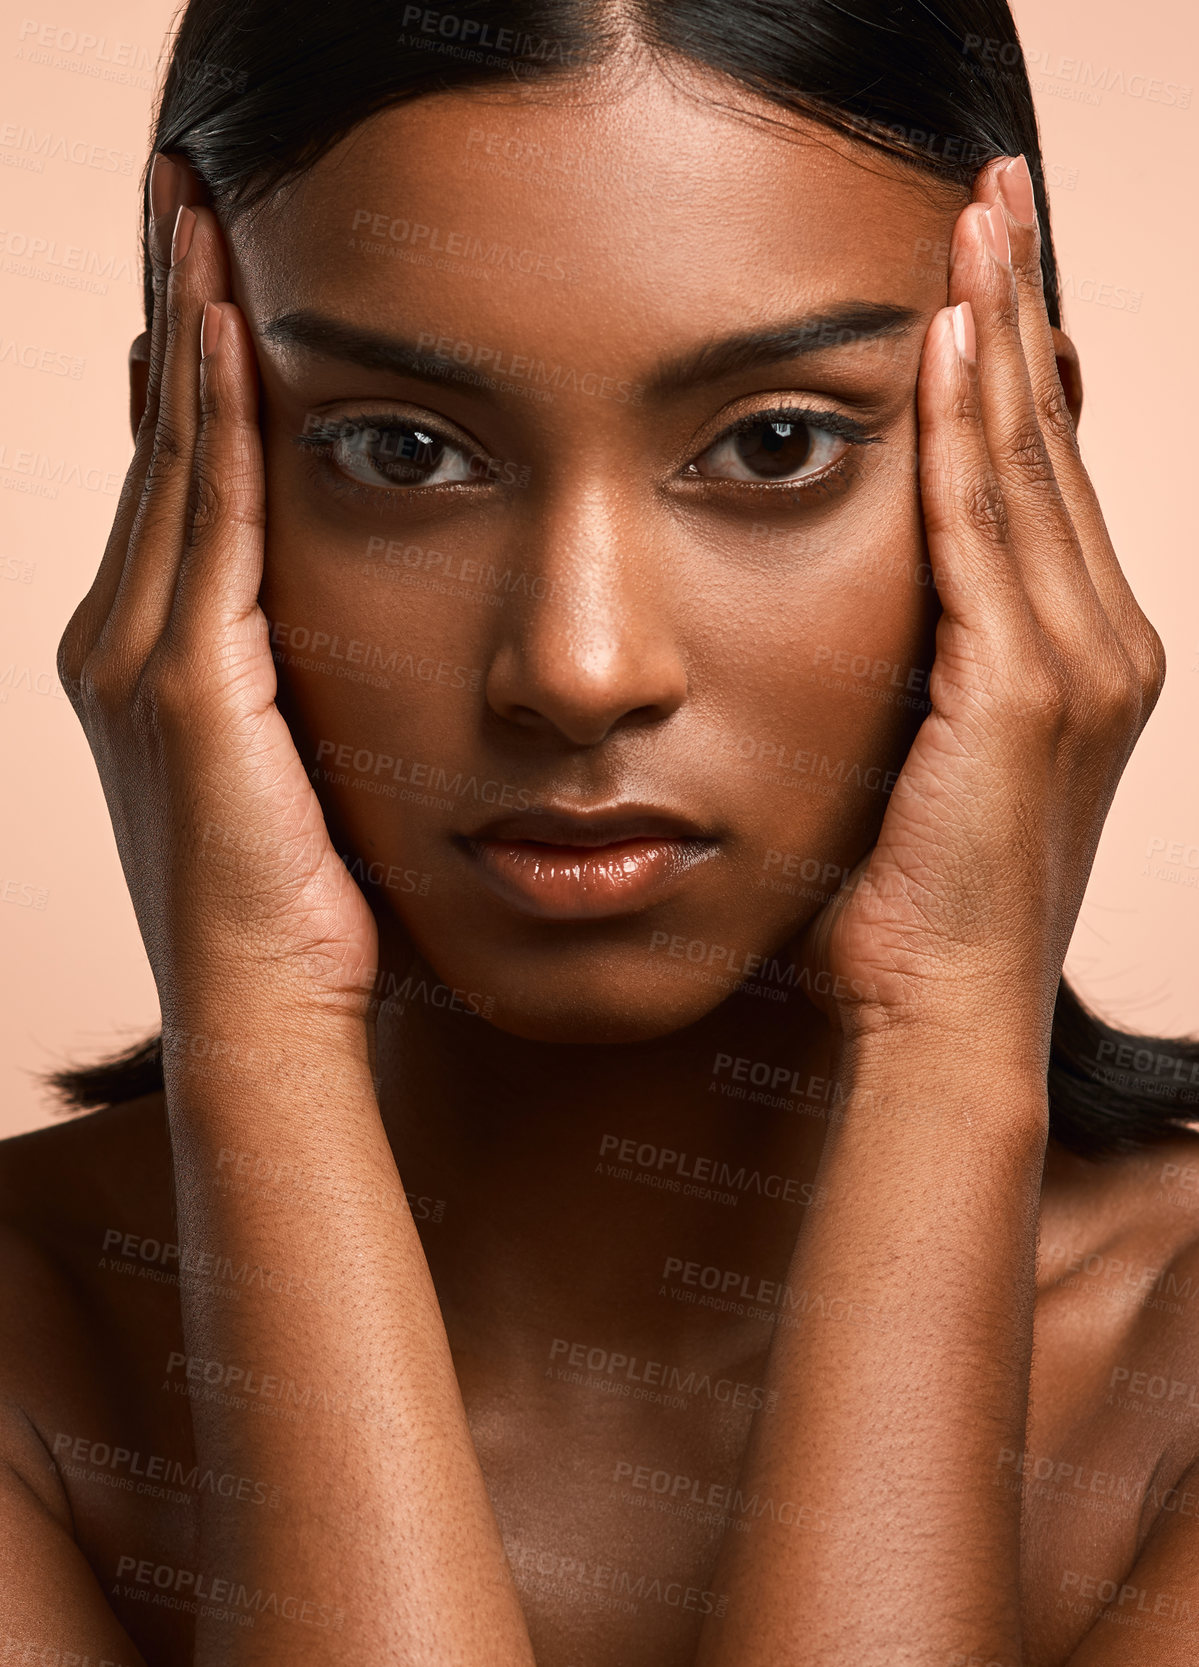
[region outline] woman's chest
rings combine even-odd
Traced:
[[[697,1395],[672,1398],[683,1405],[636,1404],[613,1387],[578,1384],[534,1387],[515,1408],[510,1398],[467,1373],[459,1373],[472,1432],[498,1520],[508,1561],[540,1667],[691,1667],[705,1618],[723,1615],[728,1603],[715,1570],[724,1535],[750,1531],[754,1514],[737,1492],[737,1472],[749,1427],[749,1413]]]
[[[716,1626],[731,1601],[716,1570],[725,1536],[750,1535],[768,1523],[803,1525],[804,1499],[745,1493],[738,1480],[753,1413],[720,1394],[725,1375],[694,1373],[689,1396],[651,1397],[606,1378],[550,1381],[458,1360],[462,1397],[540,1667],[691,1667],[706,1619]],[[1025,1629],[1028,1667],[1062,1667],[1103,1606],[1124,1588],[1146,1528],[1157,1512],[1199,1516],[1199,1496],[1177,1485],[1199,1413],[1199,1387],[1188,1400],[1182,1358],[1158,1332],[1144,1336],[1143,1316],[1058,1292],[1039,1305],[1026,1438],[996,1447],[990,1486],[1022,1496]],[[51,1437],[82,1545],[116,1613],[151,1662],[186,1658],[192,1620],[213,1571],[201,1569],[195,1529],[206,1490],[234,1497],[286,1527],[286,1504],[270,1479],[197,1464],[191,1435],[192,1402],[184,1374],[171,1369],[184,1347],[169,1297],[120,1339],[118,1376],[72,1374],[57,1407]],[[764,1359],[727,1379],[761,1381]],[[1124,1607],[1156,1599],[1130,1594]]]
[[[636,1420],[594,1387],[546,1393],[515,1406],[480,1382],[467,1397],[468,1411],[540,1667],[690,1667],[707,1616],[715,1627],[734,1597],[721,1588],[718,1554],[727,1535],[752,1535],[773,1522],[801,1532],[805,1521],[805,1498],[774,1498],[768,1488],[749,1497],[738,1482],[751,1415],[714,1416],[711,1407],[655,1408]],[[1025,1439],[996,1446],[988,1487],[1021,1497],[1024,1625],[1027,1667],[1063,1667],[1104,1606],[1123,1592],[1122,1609],[1155,1604],[1159,1594],[1131,1592],[1126,1583],[1147,1529],[1158,1513],[1199,1516],[1199,1493],[1179,1484],[1199,1421],[1199,1386],[1186,1406],[1161,1329],[1138,1327],[1120,1307],[1096,1309],[1072,1300],[1039,1311]]]

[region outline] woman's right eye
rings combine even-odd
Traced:
[[[299,440],[325,453],[332,465],[353,480],[368,487],[391,489],[462,483],[487,479],[487,460],[419,422],[391,419],[386,421],[347,419],[316,423]]]

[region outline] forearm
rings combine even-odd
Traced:
[[[757,1418],[740,1484],[743,1498],[794,1503],[780,1521],[766,1508],[746,1534],[728,1537],[715,1583],[730,1599],[726,1617],[708,1627],[698,1659],[701,1667],[895,1667],[943,1667],[972,1658],[1019,1667],[1019,1497],[995,1485],[997,1453],[1022,1447],[1031,1356],[1037,1208],[1047,1122],[1045,1093],[1034,1078],[1014,1087],[1010,1071],[981,1052],[892,1045],[850,1049],[839,1069],[848,1094],[843,1117],[830,1128],[820,1172],[824,1206],[809,1214],[793,1258],[767,1376],[778,1405]]]
[[[428,1267],[376,1106],[364,1029],[296,1030],[242,1014],[236,1023],[214,1014],[165,1036],[167,1091],[178,1203],[185,1359],[168,1362],[172,1388],[190,1395],[199,1467],[251,1479],[257,1497],[278,1498],[277,1510],[216,1492],[204,1495],[198,1574],[211,1609],[238,1617],[199,1619],[195,1660],[203,1664],[354,1662],[354,1667],[395,1662],[530,1667],[531,1650],[468,1428]]]

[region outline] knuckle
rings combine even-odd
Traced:
[[[1055,640],[1040,625],[1030,611],[1020,610],[991,641],[987,661],[996,668],[996,697],[1001,697],[1005,710],[1024,723],[1056,731],[1064,724],[1076,693],[1071,667]]]
[[[74,702],[78,692],[83,666],[87,655],[88,639],[90,635],[84,604],[80,603],[71,617],[58,643],[56,657],[56,669],[61,683]]]
[[[967,488],[962,499],[962,510],[970,530],[990,542],[1000,544],[1004,542],[1008,528],[1008,515],[1002,492],[994,479],[989,476]]]
[[[1042,430],[1050,439],[1059,443],[1074,455],[1078,454],[1078,440],[1073,417],[1059,379],[1055,375],[1044,390],[1039,401],[1039,411]]]
[[[1152,711],[1162,691],[1167,674],[1167,660],[1164,645],[1160,636],[1148,619],[1141,614],[1133,640],[1129,646],[1128,652],[1145,716]]]
[[[83,710],[108,716],[119,710],[125,703],[128,693],[127,681],[115,656],[93,649],[85,658],[81,667],[77,685],[80,705]]]
[[[992,320],[997,330],[1006,335],[1019,335],[1019,299],[1014,275],[1008,274],[1006,282],[1002,284],[995,296],[991,312]]]
[[[1118,641],[1113,641],[1106,652],[1095,653],[1091,661],[1090,683],[1096,705],[1105,719],[1123,729],[1131,729],[1139,722],[1142,710],[1142,691],[1140,678],[1129,654]]]
[[[953,422],[960,427],[972,427],[981,421],[982,412],[978,381],[975,376],[960,379],[960,385],[953,391],[949,404],[949,414]]]
[[[206,425],[215,421],[219,413],[219,404],[217,396],[216,378],[212,375],[211,368],[206,361],[201,361],[197,384],[198,394],[198,407],[202,423]]]
[[[155,646],[136,680],[131,696],[131,706],[135,715],[148,730],[159,732],[187,724],[193,708],[194,686],[190,657],[167,633]]]
[[[185,443],[182,435],[172,419],[160,409],[156,422],[145,482],[145,491],[170,479],[176,472],[185,455]]]
[[[187,523],[188,528],[187,547],[192,548],[208,529],[218,521],[222,506],[222,494],[212,469],[199,461],[192,475],[190,490]]]
[[[1006,471],[1018,476],[1024,484],[1040,485],[1055,482],[1055,477],[1043,434],[1037,425],[1031,423],[1016,428],[1003,441],[1003,465]]]
[[[1021,676],[1022,704],[1027,714],[1038,720],[1060,721],[1070,704],[1073,691],[1071,675],[1057,652],[1043,649],[1024,669]]]

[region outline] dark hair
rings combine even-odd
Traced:
[[[186,155],[225,216],[245,215],[302,174],[365,117],[423,94],[473,85],[521,85],[582,72],[633,38],[668,70],[674,55],[722,72],[778,106],[851,136],[942,181],[969,187],[979,169],[996,156],[1024,154],[1030,166],[1040,224],[1045,292],[1051,322],[1060,323],[1057,275],[1032,95],[1015,27],[1005,0],[856,0],[851,10],[832,0],[569,0],[462,0],[456,5],[396,5],[390,0],[359,0],[351,7],[313,0],[190,0],[180,20],[159,104],[152,149]],[[1199,1101],[1199,1042],[1155,1040],[1115,1030],[1086,1009],[1063,981],[1055,1005],[1048,1081],[1051,1135],[1074,1152],[1096,1159],[1185,1133]],[[71,1108],[89,1109],[136,1099],[162,1087],[161,1042],[157,1037],[97,1066],[55,1072],[47,1078]],[[149,324],[154,301],[146,260],[145,305]],[[143,244],[148,227],[148,179],[143,179]]]

